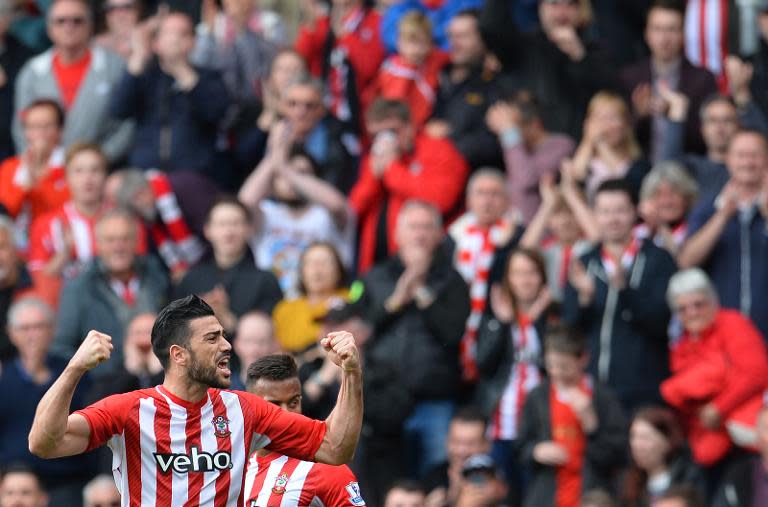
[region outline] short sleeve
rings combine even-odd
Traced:
[[[318,492],[318,496],[326,507],[363,507],[366,505],[361,493],[357,479],[347,465],[335,466],[317,464],[318,472],[322,471],[322,480],[318,483],[318,488],[323,490]]]
[[[311,419],[301,415],[285,411],[255,395],[243,392],[237,392],[244,403],[250,407],[254,415],[254,431],[264,436],[268,439],[266,447],[273,451],[301,460],[310,461],[315,461],[315,456],[325,436],[326,430],[325,422]]]
[[[103,399],[83,409],[73,412],[83,416],[89,424],[90,432],[87,452],[103,445],[115,435],[122,434],[128,414],[136,399],[133,393],[113,395]]]

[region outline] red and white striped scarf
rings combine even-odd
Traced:
[[[348,49],[337,42],[346,35],[356,32],[365,18],[366,10],[362,7],[356,7],[343,19],[341,34],[338,35],[336,44],[330,55],[330,68],[328,77],[329,91],[329,109],[335,117],[343,121],[351,120],[352,114],[352,109],[346,94],[348,80],[352,78],[350,74],[350,63],[348,59]]]
[[[629,244],[623,252],[619,261],[624,271],[627,272],[632,265],[636,256],[639,251],[641,244],[637,238],[633,236]],[[601,250],[601,258],[604,270],[609,277],[613,276],[617,271],[617,265],[616,261],[607,251],[604,246]]]
[[[166,175],[160,171],[150,170],[146,174],[155,199],[158,212],[158,219],[150,227],[150,232],[160,254],[166,264],[172,272],[178,270],[185,269],[194,264],[202,257],[204,250],[198,238],[192,234],[185,221],[170,183]]]
[[[728,87],[723,63],[729,51],[728,44],[728,0],[688,0],[686,9],[685,22],[685,48],[687,58],[695,65],[703,67],[711,71],[717,78],[721,93],[728,93]]]
[[[427,102],[431,104],[434,103],[436,97],[434,91],[425,78],[423,72],[408,63],[399,55],[393,55],[386,60],[382,66],[382,70],[394,76],[413,81],[416,87]]]

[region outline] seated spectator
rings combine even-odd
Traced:
[[[111,173],[105,185],[106,197],[110,205],[132,211],[140,218],[156,250],[156,254],[164,261],[174,280],[180,280],[191,266],[195,265],[202,257],[205,250],[198,237],[193,234],[179,203],[170,177],[163,172],[154,170],[144,171],[137,169],[124,169]],[[200,187],[200,191],[207,190]]]
[[[114,90],[124,71],[124,63],[119,56],[92,44],[91,38],[93,18],[89,3],[85,0],[59,0],[52,3],[47,14],[48,35],[54,46],[28,61],[17,76],[14,104],[16,113],[24,110],[33,102],[40,99],[54,99],[62,105],[66,113],[66,119],[62,135],[62,144],[66,149],[76,142],[88,142],[98,144],[110,162],[116,162],[126,154],[132,140],[134,126],[129,122],[111,119],[109,105]],[[17,150],[20,154],[27,148],[23,134],[20,115],[16,114],[13,120],[13,135]]]
[[[11,465],[3,468],[0,478],[0,507],[47,507],[49,504],[49,497],[43,487],[40,477],[30,468],[23,465]]]
[[[299,297],[280,301],[274,311],[275,332],[282,349],[296,354],[305,351],[308,347],[316,345],[321,336],[323,322],[329,311],[343,306],[348,298],[349,294],[344,266],[338,253],[331,242],[313,242],[302,252],[299,263]]]
[[[238,197],[251,211],[255,218],[256,233],[251,242],[258,266],[265,270],[272,270],[286,296],[293,297],[298,293],[299,263],[301,253],[312,241],[328,241],[336,245],[346,265],[350,265],[352,257],[352,223],[345,197],[334,187],[317,176],[317,167],[312,158],[300,147],[290,145],[285,136],[287,124],[283,123],[270,134],[271,149],[268,154],[250,175],[240,190]]]
[[[645,40],[650,50],[650,56],[625,68],[621,73],[621,83],[625,97],[631,98],[632,108],[639,140],[644,151],[653,163],[663,160],[662,146],[667,135],[665,112],[667,106],[662,89],[674,90],[686,96],[690,105],[689,112],[676,120],[685,122],[684,152],[703,152],[703,145],[700,134],[700,125],[697,113],[706,98],[717,92],[715,77],[706,69],[692,65],[684,55],[684,3],[673,0],[655,0],[648,13],[645,32]]]
[[[634,190],[638,192],[643,178],[650,168],[649,163],[642,158],[642,153],[634,135],[630,113],[624,100],[618,95],[604,91],[598,93],[590,100],[585,120],[582,139],[572,159],[573,168],[572,175],[581,184],[585,186],[588,201],[592,202],[596,190],[602,182],[611,179],[626,179],[632,186]]]
[[[484,317],[479,329],[477,348],[478,366],[480,378],[475,394],[484,416],[489,418],[489,435],[493,443],[493,456],[504,472],[512,487],[519,491],[523,485],[523,473],[512,454],[516,444],[522,408],[528,393],[540,383],[543,363],[542,338],[556,316],[552,313],[551,300],[547,286],[544,260],[535,250],[514,249],[508,257],[502,282],[492,287],[490,298],[490,310]]]
[[[97,476],[87,483],[83,491],[83,507],[119,507],[121,504],[121,497],[115,485],[115,479],[110,475],[103,474]]]
[[[729,144],[726,163],[730,178],[718,195],[711,195],[699,202],[690,215],[688,227],[688,237],[678,257],[681,268],[701,266],[713,280],[722,307],[737,309],[752,320],[764,337],[768,337],[768,284],[764,283],[768,274],[768,266],[765,253],[768,246],[768,236],[764,233],[768,220],[768,192],[765,191],[768,171],[768,143],[764,135],[756,131],[741,131],[733,136]]]
[[[520,459],[531,467],[531,475],[523,505],[527,507],[537,507],[547,505],[577,505],[583,491],[598,487],[609,489],[611,484],[611,471],[622,464],[626,450],[625,422],[619,401],[608,387],[587,375],[588,354],[585,342],[572,328],[551,329],[544,340],[546,369],[548,378],[530,392],[524,406],[519,433]]]
[[[18,358],[3,363],[0,378],[0,401],[6,409],[0,412],[0,463],[23,463],[29,466],[42,477],[47,490],[51,496],[52,505],[80,505],[81,490],[92,472],[93,460],[87,456],[71,457],[53,461],[41,459],[31,454],[28,448],[27,437],[39,402],[67,365],[67,360],[58,358],[49,353],[55,324],[53,309],[41,300],[31,297],[21,299],[12,305],[8,313],[8,331],[12,342],[18,350]],[[76,389],[73,400],[73,409],[83,408],[90,383],[87,377]]]
[[[451,141],[473,169],[484,166],[500,167],[503,160],[499,143],[495,136],[491,133],[485,123],[485,116],[488,109],[500,97],[500,89],[493,73],[484,69],[485,60],[489,54],[481,36],[478,19],[478,12],[474,10],[467,10],[459,13],[451,19],[448,29],[450,63],[441,71],[438,82],[437,96],[432,117],[425,126],[425,134],[438,138],[447,138]]]
[[[639,238],[646,238],[651,240],[658,246],[667,250],[672,256],[676,257],[686,239],[688,227],[687,216],[696,203],[698,195],[698,187],[695,181],[679,163],[666,161],[656,164],[643,180],[640,192],[640,201],[638,212],[644,223],[635,228],[635,235]]]
[[[360,225],[359,270],[365,272],[397,250],[393,232],[401,206],[408,200],[415,199],[426,201],[437,207],[441,215],[448,220],[457,210],[469,168],[461,154],[450,141],[416,133],[410,121],[410,112],[404,103],[382,99],[376,101],[366,113],[367,130],[374,139],[370,152],[362,161],[360,178],[351,191],[349,201]]]
[[[508,491],[508,486],[503,478],[503,474],[489,454],[475,454],[465,461],[462,468],[462,481],[455,507],[501,507],[506,505],[505,501]]]
[[[420,201],[409,201],[399,211],[395,234],[397,253],[375,267],[363,279],[364,289],[359,303],[364,317],[371,325],[373,330],[365,351],[368,371],[390,371],[393,376],[388,380],[401,388],[412,398],[412,407],[389,407],[389,416],[395,412],[402,416],[402,428],[395,434],[406,438],[408,459],[398,446],[389,446],[382,454],[394,454],[402,463],[400,469],[407,465],[415,476],[423,476],[427,470],[445,460],[445,439],[458,396],[461,383],[459,363],[459,346],[469,312],[469,299],[466,285],[444,251],[438,248],[443,238],[439,211],[433,205]],[[365,395],[375,403],[375,397],[384,394],[370,389]],[[373,431],[362,440],[376,439],[378,435]]]
[[[282,293],[274,275],[255,266],[253,255],[248,244],[252,225],[250,212],[241,202],[233,198],[224,197],[218,200],[210,210],[205,228],[205,237],[211,243],[213,252],[209,258],[192,267],[174,289],[173,299],[185,297],[191,294],[199,295],[212,307],[225,330],[229,333],[233,333],[237,327],[238,319],[247,312],[257,310],[270,314],[275,306],[282,297]]]
[[[453,264],[469,286],[472,309],[465,330],[461,345],[462,372],[465,379],[472,382],[477,381],[476,348],[477,335],[492,283],[496,283],[504,277],[504,262],[510,250],[514,248],[522,232],[521,228],[509,211],[509,202],[504,174],[494,168],[482,168],[474,173],[469,179],[466,196],[467,212],[457,219],[448,229],[448,239],[452,250]]]
[[[621,491],[622,505],[629,507],[646,507],[654,505],[665,492],[676,486],[687,484],[698,488],[703,492],[704,488],[702,472],[693,462],[686,444],[684,435],[676,414],[669,409],[658,406],[650,406],[639,410],[633,417],[630,425],[629,436],[631,463],[623,479]]]
[[[0,361],[7,360],[14,354],[15,350],[7,334],[6,320],[9,307],[15,300],[33,293],[33,284],[32,279],[25,265],[20,258],[15,247],[13,236],[14,230],[14,223],[6,216],[0,214]]]
[[[661,384],[661,393],[665,401],[679,412],[685,420],[688,440],[696,462],[710,467],[722,460],[731,449],[732,441],[727,430],[734,423],[752,423],[761,404],[764,391],[768,388],[768,355],[763,337],[748,319],[733,310],[719,309],[716,289],[702,270],[695,268],[678,272],[669,282],[668,296],[669,304],[679,320],[680,332],[670,340],[670,361],[671,377]]]
[[[692,487],[683,485],[678,487],[672,488],[661,496],[654,506],[655,507],[704,507],[705,505],[704,501],[698,491]]]
[[[4,160],[12,156],[16,153],[11,134],[10,126],[13,120],[14,110],[14,94],[16,78],[22,66],[34,53],[8,30],[16,17],[17,7],[13,1],[5,0],[0,3],[0,53],[0,68],[4,69],[0,80],[0,123],[3,127],[0,131],[0,160]]]
[[[235,336],[232,344],[234,353],[238,360],[239,368],[233,371],[231,389],[238,390],[245,390],[247,381],[247,367],[259,358],[280,352],[279,345],[275,337],[272,319],[268,314],[255,310],[242,315],[238,321]]]
[[[95,379],[101,379],[115,372],[123,364],[124,332],[131,318],[140,313],[157,312],[166,301],[169,283],[165,273],[157,260],[151,257],[140,257],[135,254],[138,232],[138,223],[133,215],[124,211],[116,210],[105,213],[97,222],[95,228],[95,243],[96,257],[89,262],[78,276],[67,282],[62,292],[53,351],[63,357],[72,357],[88,332],[95,329],[111,336],[114,349],[109,361],[101,364],[91,372]]]
[[[426,507],[425,498],[425,493],[417,481],[403,479],[396,482],[392,485],[386,493],[383,503],[383,507]]]
[[[401,18],[398,24],[397,53],[387,58],[379,70],[377,86],[380,96],[392,100],[399,100],[407,103],[412,114],[412,122],[417,129],[421,128],[431,116],[435,101],[440,70],[450,61],[447,54],[433,47],[432,42],[432,26],[426,15],[417,11],[412,11]]]
[[[101,7],[104,14],[105,30],[94,38],[94,45],[105,49],[120,56],[125,61],[129,60],[132,50],[132,36],[134,29],[138,24],[142,13],[142,0],[106,0]]]
[[[363,116],[374,96],[376,77],[380,66],[386,56],[386,52],[381,40],[380,26],[381,18],[379,13],[362,0],[352,0],[341,2],[332,2],[328,14],[312,20],[301,27],[295,41],[295,49],[306,61],[313,76],[329,84],[323,101],[328,105],[331,114],[354,129],[361,128]]]
[[[598,227],[600,242],[584,255],[572,263],[563,303],[563,320],[584,330],[588,337],[589,371],[597,380],[610,386],[616,393],[627,413],[644,404],[659,402],[658,385],[668,374],[667,326],[670,312],[665,300],[665,293],[668,281],[676,269],[675,262],[668,252],[647,241],[634,238],[633,229],[637,216],[633,193],[626,181],[608,180],[598,187],[594,205],[595,221]]]
[[[135,140],[128,158],[130,165],[144,169],[155,168],[168,172],[184,170],[206,173],[216,182],[224,178],[213,165],[217,128],[229,104],[226,88],[217,71],[194,68],[189,58],[194,46],[194,28],[191,18],[180,12],[174,12],[137,28],[136,43],[127,64],[127,68],[111,96],[111,112],[116,118],[135,119],[137,127]]]
[[[535,90],[540,105],[542,121],[548,130],[563,133],[575,139],[581,137],[582,124],[589,99],[600,90],[613,87],[613,67],[607,56],[608,52],[590,36],[591,7],[590,2],[583,0],[570,0],[560,1],[538,0],[539,28],[528,32],[523,32],[516,26],[508,0],[485,0],[480,15],[480,26],[490,51],[499,58],[502,70],[500,79],[511,81],[511,85],[524,89]]]
[[[0,202],[17,224],[17,230],[22,236],[21,246],[26,248],[28,244],[28,232],[31,224],[38,218],[54,210],[64,204],[70,197],[65,177],[64,163],[65,155],[63,148],[59,145],[64,121],[63,112],[58,104],[49,100],[39,100],[32,103],[22,114],[22,121],[27,148],[21,155],[9,158],[0,163]]]
[[[538,192],[539,181],[546,175],[556,175],[564,158],[573,154],[574,142],[570,137],[547,131],[543,124],[538,104],[529,92],[521,91],[510,100],[497,102],[489,108],[486,117],[488,128],[497,136],[503,149],[511,206],[520,213],[523,223],[529,224],[541,204],[541,197]]]
[[[424,480],[424,486],[427,493],[427,504],[436,506],[455,505],[460,492],[463,480],[462,474],[464,465],[471,456],[488,453],[492,447],[487,435],[487,419],[483,417],[477,407],[467,406],[458,409],[451,419],[447,438],[445,443],[447,456],[447,461],[434,467],[427,475]]]

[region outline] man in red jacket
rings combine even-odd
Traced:
[[[445,217],[456,211],[462,194],[469,169],[463,157],[448,139],[439,139],[416,133],[411,123],[408,107],[402,102],[383,99],[377,99],[366,113],[366,126],[374,141],[369,154],[362,160],[360,178],[351,191],[350,204],[357,215],[361,229],[359,256],[359,270],[365,273],[374,263],[386,258],[396,250],[393,233],[396,218],[402,204],[412,199],[425,201],[436,206]]]

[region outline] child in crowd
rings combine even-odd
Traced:
[[[559,507],[578,507],[582,492],[592,488],[608,488],[611,483],[611,471],[622,464],[626,454],[627,441],[625,424],[621,406],[613,393],[606,387],[593,381],[585,372],[589,360],[584,339],[571,328],[557,326],[550,329],[545,338],[545,367],[549,377],[529,394],[525,404],[518,437],[522,461],[531,466],[531,478],[524,501],[524,507],[554,506]]]
[[[448,62],[449,58],[447,54],[433,46],[431,22],[423,12],[413,11],[402,18],[398,26],[397,54],[391,56],[383,63],[378,76],[378,86],[381,97],[407,102],[411,111],[413,125],[420,129],[431,115],[436,95],[439,72]]]

